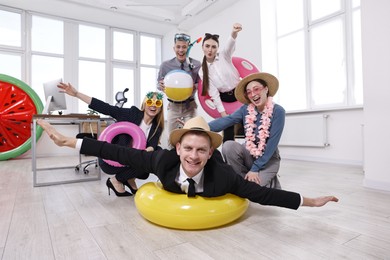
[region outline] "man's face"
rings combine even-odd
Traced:
[[[183,136],[180,143],[179,141],[176,145],[176,151],[180,158],[181,164],[185,172],[188,177],[192,177],[198,174],[204,167],[211,156],[213,152],[213,148],[211,147],[210,138],[206,135],[196,135],[192,133],[188,133]]]
[[[180,62],[184,62],[186,58],[186,53],[189,46],[189,43],[186,41],[177,40],[173,48],[177,58]]]

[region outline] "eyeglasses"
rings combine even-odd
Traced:
[[[152,99],[147,99],[146,102],[145,102],[147,106],[155,106],[159,108],[160,107],[163,105],[163,101],[159,99],[154,100]]]
[[[178,33],[176,34],[175,35],[175,42],[179,40],[180,41],[184,41],[189,42],[191,41],[191,37],[189,35],[182,33]]]
[[[219,39],[219,35],[217,34],[215,34],[205,33],[205,39],[211,39],[209,38],[217,40]]]

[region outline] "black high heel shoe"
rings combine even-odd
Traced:
[[[134,189],[126,180],[124,183],[123,181],[123,185],[124,185],[130,189],[132,194],[135,195],[138,189]]]
[[[110,178],[108,178],[106,182],[106,186],[108,187],[108,193],[110,196],[110,189],[112,189],[116,195],[117,196],[119,197],[132,196],[132,194],[126,191],[124,192],[118,192],[115,188],[111,181],[110,182]]]

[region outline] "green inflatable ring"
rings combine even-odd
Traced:
[[[43,104],[41,100],[34,90],[25,83],[8,75],[0,74],[0,155],[0,161],[16,157],[28,151],[31,147],[31,124],[33,115],[41,113],[43,109]],[[38,125],[36,133],[36,139],[38,140],[42,134],[43,130]]]

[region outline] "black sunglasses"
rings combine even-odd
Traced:
[[[219,35],[217,34],[215,34],[205,33],[205,39],[210,39],[210,38],[218,40],[219,39]]]

